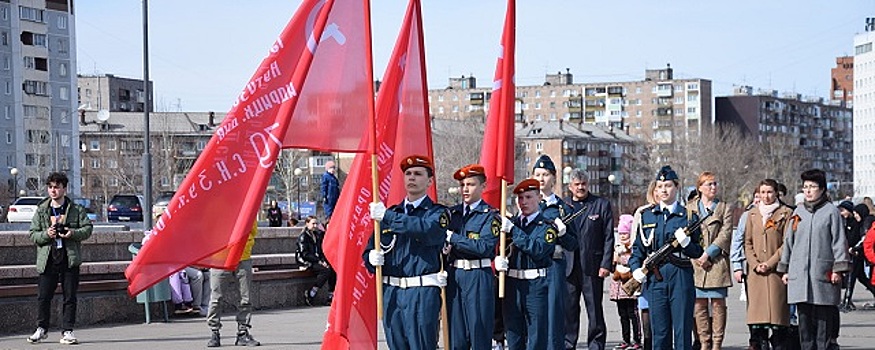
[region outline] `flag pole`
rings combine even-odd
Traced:
[[[505,218],[507,213],[506,203],[507,199],[507,180],[503,179],[501,181],[501,191],[500,214],[502,218]],[[499,271],[498,288],[498,298],[504,298],[505,294],[505,287],[506,271]],[[506,256],[506,233],[501,229],[500,236],[500,248],[499,255],[504,259]]]
[[[443,349],[450,349],[449,330],[449,324],[447,308],[446,287],[441,287],[441,299],[442,303],[441,312],[441,320],[442,336],[444,345]],[[441,273],[445,272],[444,271],[444,259],[441,259]]]
[[[377,138],[375,120],[376,116],[375,109],[373,75],[373,63],[372,46],[370,0],[364,0],[365,23],[365,27],[368,44],[366,49],[368,82],[370,95],[368,99],[369,125],[370,140],[368,153],[369,152],[371,156],[372,203],[380,203],[378,180],[378,166],[376,148]],[[383,299],[382,270],[381,266],[375,266],[377,319],[383,320]],[[374,220],[374,249],[378,252],[382,252],[380,236],[381,229],[379,220]]]

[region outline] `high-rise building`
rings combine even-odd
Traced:
[[[854,81],[853,126],[855,132],[853,145],[854,155],[854,180],[855,196],[860,197],[866,196],[875,197],[875,52],[873,48],[875,44],[875,18],[867,18],[866,31],[854,37],[854,59],[853,77]]]
[[[79,109],[93,111],[106,110],[110,112],[144,112],[146,101],[144,90],[144,83],[142,79],[135,79],[118,77],[110,74],[102,75],[82,75],[78,76]],[[150,81],[150,94],[154,89]],[[148,101],[154,101],[150,97]]]
[[[710,80],[697,78],[675,79],[673,70],[669,65],[664,68],[645,70],[645,78],[639,81],[588,83],[574,83],[570,71],[547,74],[544,85],[516,86],[516,122],[561,121],[599,125],[625,131],[632,137],[652,144],[659,162],[671,162],[671,152],[677,141],[697,138],[714,123],[712,88]],[[485,121],[492,92],[487,88],[477,88],[473,77],[464,77],[452,80],[446,89],[429,90],[430,115],[438,119],[464,120],[471,118]]]
[[[0,106],[0,132],[3,136],[4,145],[0,149],[0,177],[5,185],[0,192],[0,198],[7,202],[14,196],[13,189],[23,191],[28,195],[44,193],[42,182],[50,171],[65,171],[70,179],[69,190],[71,196],[77,196],[80,188],[78,125],[75,118],[76,106],[75,90],[76,78],[75,24],[72,0],[36,0],[30,1],[8,0],[0,2]],[[12,168],[17,175],[12,175]]]
[[[853,105],[853,89],[854,81],[853,76],[854,56],[836,57],[836,67],[831,70],[831,93],[830,97],[833,104],[850,107]]]
[[[851,144],[857,140],[852,123],[856,123],[849,108],[823,102],[823,98],[804,98],[797,94],[786,93],[780,96],[776,91],[770,90],[754,92],[751,87],[744,86],[736,89],[734,96],[719,97],[715,99],[717,121],[738,125],[762,145],[768,146],[769,150],[767,157],[772,157],[771,163],[783,168],[770,172],[769,176],[775,177],[780,181],[786,181],[788,186],[796,184],[799,173],[807,168],[819,168],[825,171],[833,193],[849,194],[851,187],[855,162]],[[790,191],[799,190],[790,187]],[[786,172],[783,176],[778,172]]]

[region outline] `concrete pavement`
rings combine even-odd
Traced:
[[[75,347],[81,349],[121,349],[125,350],[148,349],[190,350],[197,348],[204,348],[210,334],[203,318],[174,318],[170,323],[156,322],[151,324],[117,325],[79,329],[75,332],[81,343]],[[254,312],[252,335],[262,343],[262,349],[319,349],[329,307],[302,307],[282,310],[262,310]],[[844,349],[875,349],[875,310],[864,310],[842,314],[842,328],[839,342]],[[728,327],[724,348],[730,350],[746,348],[748,335],[745,319],[745,305],[737,299],[740,290],[737,286],[730,289]],[[47,341],[33,346],[24,340],[29,334],[19,334],[0,337],[0,349],[62,349],[70,347],[58,343],[60,335],[58,330],[51,329]],[[612,348],[621,340],[619,323],[615,305],[605,296],[605,312],[608,329],[608,348]],[[233,347],[235,327],[233,315],[224,315],[225,331],[222,335],[223,347]],[[860,307],[866,302],[873,302],[863,288],[858,288],[855,304]],[[387,349],[380,325],[378,349]],[[585,339],[586,328],[581,330],[581,338]],[[585,344],[579,344],[577,349],[586,349]],[[581,324],[586,324],[585,312]]]

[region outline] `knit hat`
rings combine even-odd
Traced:
[[[629,233],[631,232],[632,224],[634,220],[633,216],[628,214],[624,214],[620,216],[619,221],[617,228],[618,233]]]
[[[840,208],[842,208],[848,211],[849,212],[853,212],[855,208],[853,203],[849,201],[845,200],[844,200],[837,206]]]
[[[870,214],[869,207],[862,203],[855,206],[854,205],[853,211],[857,213],[862,218],[867,216]]]

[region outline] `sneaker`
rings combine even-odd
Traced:
[[[630,350],[638,350],[642,349],[642,345],[639,343],[635,343],[630,345],[625,349]]]
[[[305,303],[309,306],[313,306],[313,298],[310,296],[309,289],[304,291],[304,297]]]
[[[66,344],[70,345],[73,344],[77,344],[79,343],[73,332],[74,331],[64,331],[62,334],[62,338],[60,339],[60,343],[62,344]]]
[[[617,350],[623,350],[628,349],[630,345],[624,342],[621,342],[612,349]]]
[[[255,346],[260,346],[260,342],[254,339],[248,331],[244,331],[240,332],[238,330],[237,337],[235,342],[235,346],[248,346],[246,347]]]
[[[207,344],[207,347],[220,347],[221,345],[221,339],[220,334],[218,330],[213,330],[212,333],[211,337]]]
[[[503,342],[500,342],[493,340],[492,347],[493,350],[505,350],[505,347]]]
[[[45,329],[41,327],[38,327],[35,332],[31,336],[26,339],[30,343],[37,343],[47,338],[47,334]]]

